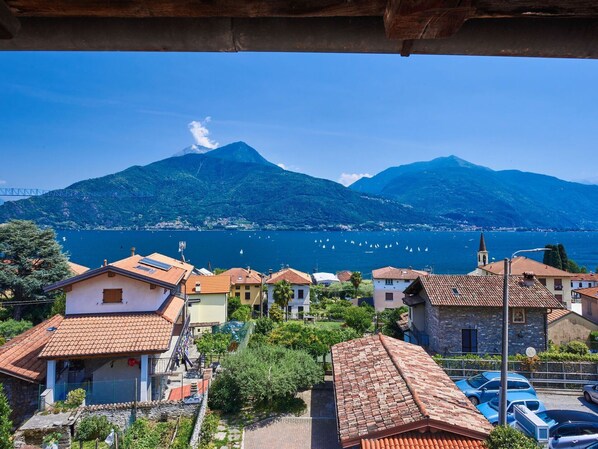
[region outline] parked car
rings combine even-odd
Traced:
[[[543,403],[533,394],[526,392],[512,391],[507,393],[507,423],[511,423],[515,421],[513,410],[514,405],[523,405],[533,412],[545,411],[546,409]],[[497,425],[499,420],[499,398],[498,396],[488,402],[478,405],[477,408],[486,418],[493,425]]]
[[[583,449],[591,447],[593,449],[598,448],[598,415],[593,413],[571,410],[549,410],[536,413],[549,427],[549,449]]]
[[[585,385],[583,388],[583,393],[584,397],[589,403],[598,402],[598,384],[592,384],[590,385]]]
[[[500,371],[488,371],[456,382],[457,387],[463,392],[474,405],[482,404],[489,401],[498,395],[500,384]],[[513,373],[509,373],[507,387],[509,392],[511,391],[526,392],[530,394],[537,395],[527,378],[519,374]]]

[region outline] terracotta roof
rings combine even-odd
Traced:
[[[467,306],[490,307],[502,307],[503,301],[503,276],[438,275],[422,276],[404,290],[406,295],[417,295],[424,289],[432,306]],[[558,309],[562,308],[562,304],[534,277],[530,286],[524,285],[522,276],[511,276],[509,280],[509,307],[545,308]],[[408,302],[409,296],[406,296],[405,301]]]
[[[424,271],[409,269],[411,268],[397,268],[390,266],[378,269],[372,271],[372,277],[375,279],[394,279],[409,280],[413,280],[421,276],[429,275]]]
[[[170,264],[170,269],[164,270],[153,267],[142,262],[145,257],[140,255],[136,255],[114,262],[108,265],[120,268],[138,275],[175,285],[176,285],[186,276],[187,272],[184,268],[174,265],[173,266],[170,262],[147,256],[147,258],[155,260],[159,262]],[[161,259],[163,259],[167,256],[162,256]],[[156,256],[155,252],[152,256]],[[147,271],[148,267],[151,271]]]
[[[526,257],[518,256],[513,259],[511,265],[511,274],[516,275],[522,275],[526,272],[533,272],[538,277],[555,277],[560,278],[565,277],[569,278],[575,276],[575,274],[564,271]],[[504,272],[504,261],[497,261],[478,268],[493,274],[502,275]]]
[[[245,285],[243,284],[257,285],[261,284],[262,274],[254,270],[249,270],[242,268],[230,268],[221,274],[230,276],[231,284],[234,285]]]
[[[230,292],[231,284],[231,279],[229,275],[222,274],[220,275],[208,276],[192,275],[186,283],[186,291],[187,295],[208,294],[222,294]],[[195,288],[198,283],[200,285],[201,291],[196,293],[195,289]]]
[[[485,449],[486,447],[483,440],[465,437],[447,432],[423,433],[419,432],[408,432],[394,437],[378,439],[379,440],[365,439],[361,441],[361,449]]]
[[[349,282],[351,277],[352,273],[351,271],[343,270],[345,271],[340,271],[336,273],[337,277],[338,278],[340,282]]]
[[[47,359],[53,359],[77,357],[82,358],[104,355],[124,355],[156,353],[165,352],[169,347],[174,324],[157,313],[115,313],[113,314],[98,314],[66,316],[50,340],[40,354],[40,358]]]
[[[572,273],[573,278],[572,276],[571,280],[574,281],[593,281],[598,282],[598,274],[596,273]]]
[[[0,347],[0,372],[16,377],[33,382],[40,382],[46,377],[46,362],[38,358],[41,351],[46,344],[53,335],[53,331],[48,331],[49,328],[58,327],[63,320],[62,315],[56,315],[51,318],[43,322],[12,339]]]
[[[573,291],[581,295],[595,299],[598,298],[598,287],[592,287],[588,288],[576,289]]]
[[[554,309],[549,313],[547,315],[547,320],[548,324],[550,324],[571,313],[576,313],[572,311],[565,309]]]
[[[184,269],[186,273],[185,275],[185,279],[188,279],[191,274],[192,274],[194,267],[193,265],[182,261],[159,253],[153,253],[147,257],[158,261],[172,265],[176,267]]]
[[[67,262],[72,273],[75,275],[83,274],[85,272],[89,270],[89,268],[69,261]]]
[[[280,281],[285,280],[292,284],[303,285],[311,285],[311,276],[308,274],[292,268],[287,268],[272,274],[270,278],[265,282],[268,284],[274,284]]]
[[[182,308],[184,304],[184,299],[173,295],[166,299],[160,308],[157,312],[158,314],[168,321],[172,323],[176,322],[181,312]]]
[[[191,384],[180,387],[172,388],[169,393],[168,400],[182,400],[191,396]],[[197,379],[198,395],[204,393],[204,386],[207,387],[209,382],[205,382],[201,379]]]
[[[337,344],[332,347],[332,357],[339,437],[343,447],[355,445],[363,438],[380,438],[418,429],[430,427],[476,438],[485,438],[492,429],[491,425],[476,409],[445,373],[421,347],[379,334]]]

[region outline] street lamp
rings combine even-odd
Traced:
[[[499,425],[503,426],[507,424],[507,413],[508,369],[508,331],[509,315],[508,311],[509,303],[508,283],[511,272],[511,261],[517,254],[524,253],[550,251],[552,248],[535,248],[531,249],[519,250],[513,253],[511,258],[504,258],[504,264],[503,287],[503,323],[502,334],[501,369],[499,397]]]

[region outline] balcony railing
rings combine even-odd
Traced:
[[[554,286],[554,290],[561,291],[559,290],[563,290],[563,285],[559,284],[555,284]]]

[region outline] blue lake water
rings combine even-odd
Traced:
[[[100,266],[105,258],[110,262],[129,256],[132,245],[142,255],[158,252],[178,258],[178,241],[186,241],[185,258],[197,267],[218,267],[249,266],[260,271],[277,270],[286,265],[308,272],[315,270],[334,272],[345,269],[362,272],[367,278],[373,269],[389,265],[422,269],[429,265],[437,274],[464,274],[476,268],[476,256],[479,243],[479,232],[303,232],[281,231],[237,232],[215,231],[57,231],[58,240],[69,253],[72,261],[93,268]],[[546,244],[564,243],[569,257],[593,271],[598,265],[598,232],[487,232],[485,238],[491,261],[509,257],[515,250],[542,247]],[[542,253],[528,255],[541,261]]]

